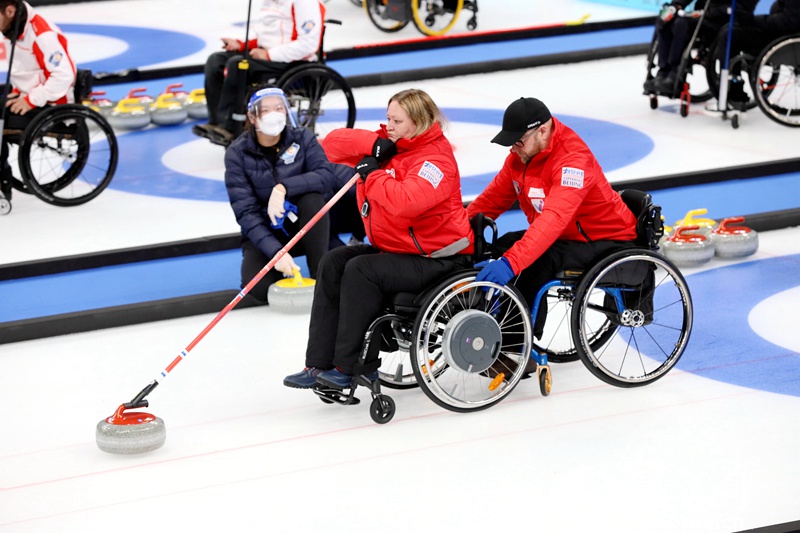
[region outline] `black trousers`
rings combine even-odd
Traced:
[[[448,258],[434,259],[413,255],[380,252],[367,244],[336,248],[325,255],[320,265],[311,313],[305,366],[328,369],[335,366],[348,375],[353,373],[363,342],[365,333],[372,321],[384,314],[386,299],[392,295],[401,292],[419,293],[430,287],[434,283],[452,273],[470,266],[472,257],[461,255]]]
[[[689,44],[698,21],[688,17],[677,17],[657,31],[659,43],[658,50],[658,67],[675,76],[676,75],[686,48]],[[705,18],[698,33],[698,40],[702,40],[710,45],[720,28],[720,23]]]
[[[288,253],[294,257],[305,255],[309,269],[311,278],[317,279],[321,259],[328,250],[330,225],[327,212],[294,246]],[[273,229],[274,235],[284,245],[317,214],[326,203],[322,195],[318,193],[309,193],[290,199],[298,207],[298,218],[296,222],[292,222],[287,218],[284,222],[284,228],[288,231],[288,236],[279,229]],[[245,287],[272,258],[268,258],[251,242],[244,237],[242,244],[241,287]],[[282,273],[273,268],[247,293],[260,302],[268,302],[268,286],[284,277]]]
[[[535,298],[540,288],[549,281],[555,278],[556,274],[565,270],[587,270],[602,258],[614,252],[635,246],[634,241],[597,241],[588,243],[577,241],[558,240],[532,264],[520,273],[513,283],[521,292],[532,312]],[[524,231],[509,232],[498,239],[495,248],[497,253],[501,255],[523,237]],[[537,338],[541,338],[547,314],[547,304],[539,306],[537,315],[534,321],[534,334]]]
[[[265,83],[272,83],[289,67],[288,63],[248,59],[249,66],[248,70],[239,70],[239,63],[244,59],[244,55],[238,52],[219,51],[210,55],[204,67],[205,81],[205,90],[210,124],[219,125],[236,134],[242,132],[243,120],[238,121],[233,118],[233,114],[244,113],[248,81],[261,80]]]

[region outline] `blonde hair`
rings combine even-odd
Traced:
[[[428,94],[419,89],[409,89],[398,92],[389,99],[389,105],[393,101],[397,103],[408,115],[417,127],[411,138],[418,136],[426,131],[436,122],[440,127],[444,129],[446,122],[443,115],[436,104]]]

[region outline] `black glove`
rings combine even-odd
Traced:
[[[371,156],[366,156],[356,165],[355,169],[360,175],[362,180],[366,181],[367,176],[372,172],[376,170],[381,169],[377,159]]]
[[[388,139],[378,138],[373,145],[372,156],[380,163],[384,162],[392,158],[397,152],[397,148],[395,143]]]

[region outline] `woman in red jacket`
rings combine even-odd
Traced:
[[[354,370],[365,333],[371,322],[382,314],[386,296],[400,292],[421,292],[439,279],[461,268],[469,267],[473,246],[473,235],[462,201],[459,173],[450,143],[441,131],[442,115],[430,96],[421,90],[411,89],[396,94],[389,100],[386,125],[376,132],[343,128],[330,133],[323,142],[323,148],[331,161],[355,167],[362,179],[357,184],[357,201],[370,244],[337,248],[325,255],[320,264],[311,315],[305,369],[284,379],[284,385],[295,388],[312,388],[316,383],[335,388],[348,388],[352,386]]]

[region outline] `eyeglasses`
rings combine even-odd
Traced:
[[[524,145],[524,141],[529,137],[535,133],[539,128],[538,126],[535,128],[530,132],[526,134],[513,144],[516,146],[522,148]]]

